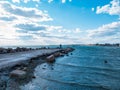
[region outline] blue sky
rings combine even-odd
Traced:
[[[0,44],[3,45],[46,45],[61,44],[59,43],[66,44],[82,44],[103,43],[120,43],[120,0],[0,0],[0,30]]]

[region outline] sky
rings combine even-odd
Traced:
[[[105,43],[120,43],[120,0],[0,0],[0,46],[11,45],[48,45],[67,44],[84,44]]]

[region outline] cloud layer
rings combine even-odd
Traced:
[[[0,11],[1,9],[0,16],[0,24],[1,22],[0,29],[0,42],[2,42],[1,45],[19,45],[19,44],[23,45],[30,44],[28,45],[36,44],[34,45],[41,44],[58,44],[62,43],[64,44],[68,41],[66,40],[70,41],[69,44],[72,43],[71,38],[68,37],[68,33],[64,32],[62,32],[63,27],[61,26],[56,26],[41,24],[43,22],[51,21],[54,19],[50,17],[48,13],[43,11],[36,8],[24,7],[17,6],[7,1],[2,0],[1,2],[0,0]],[[13,0],[14,3],[19,3],[22,1],[20,0]],[[25,3],[29,2],[29,0],[24,1]],[[37,2],[39,0],[33,0]],[[56,33],[58,34],[55,34]],[[48,42],[49,41],[51,42]]]
[[[98,6],[97,9],[96,13],[98,14],[103,13],[105,13],[111,15],[116,15],[120,16],[120,0],[112,0],[109,4],[102,6]]]
[[[27,3],[31,1],[39,3],[45,0],[12,0],[13,3],[18,3],[22,2]],[[49,4],[50,3],[54,1],[55,0],[47,0]],[[61,0],[62,3],[65,3],[67,0]],[[70,2],[72,2],[72,0],[68,0]]]
[[[34,45],[53,44],[61,44],[59,43],[66,44],[71,44],[90,43],[95,43],[99,42],[100,43],[109,42],[111,43],[120,42],[120,21],[112,22],[108,24],[102,25],[95,29],[84,30],[80,30],[82,29],[76,27],[75,29],[66,29],[62,26],[56,26],[43,23],[46,22],[54,22],[54,18],[50,16],[48,12],[43,12],[45,11],[35,8],[18,6],[15,4],[14,3],[20,3],[22,2],[27,3],[32,0],[11,0],[14,2],[12,3],[4,0],[1,1],[0,2],[0,26],[0,39],[1,45]],[[118,0],[113,0],[109,4],[102,6],[98,6],[96,10],[96,13],[99,14],[105,14],[116,15],[120,16],[120,1]],[[42,0],[40,0],[33,0],[31,1],[38,2]],[[62,3],[65,3],[67,0],[62,0]],[[49,3],[53,2],[53,0],[48,0]],[[92,12],[93,11],[96,9],[92,8]],[[68,0],[70,2],[73,0]]]
[[[117,34],[120,35],[120,21],[116,22],[115,22],[108,24],[104,25],[95,30],[91,30],[89,36],[94,37],[107,37],[117,35]]]

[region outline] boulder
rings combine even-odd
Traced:
[[[17,52],[20,52],[20,47],[18,47],[14,50]]]
[[[37,77],[33,76],[31,77],[35,79]]]
[[[23,71],[27,71],[27,67],[23,67],[22,71],[23,69]]]
[[[5,49],[4,48],[3,53],[7,53],[7,50]]]
[[[10,77],[13,78],[25,78],[26,74],[26,72],[22,70],[12,70],[14,71],[10,72]]]
[[[108,63],[107,59],[106,61],[105,59],[104,63]]]
[[[59,57],[61,53],[59,52],[58,52],[54,53],[55,58],[56,57]]]
[[[7,85],[6,89],[1,89],[4,90],[22,90],[20,88],[20,84],[16,81],[11,79],[7,81]]]
[[[8,48],[7,51],[7,53],[15,53],[15,50],[11,48]]]
[[[7,52],[7,50],[3,48],[0,48],[0,54],[8,53]]]
[[[7,51],[8,50],[4,49],[0,51],[1,54],[7,53]]]
[[[65,53],[65,50],[62,50],[61,53]]]
[[[66,51],[67,52],[69,52],[73,50],[71,48],[67,48]]]
[[[46,60],[46,61],[51,63],[55,62],[55,56],[53,55],[51,55],[47,57]]]
[[[60,53],[60,56],[63,57],[64,55],[64,53]]]

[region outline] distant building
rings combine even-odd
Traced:
[[[97,44],[99,43],[93,45],[100,46],[113,46],[120,47],[120,43],[112,44],[108,43],[102,44]]]

